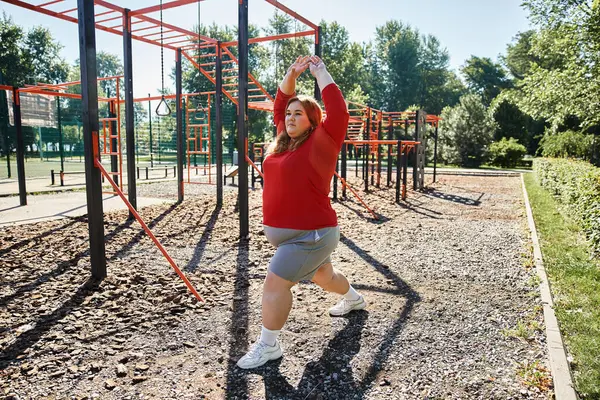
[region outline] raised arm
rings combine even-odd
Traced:
[[[314,76],[321,91],[326,114],[326,118],[323,124],[325,130],[337,144],[341,145],[346,135],[349,118],[349,113],[343,96],[340,90],[327,70],[322,60],[316,56],[310,57],[310,73]]]
[[[285,122],[285,115],[287,102],[295,93],[296,79],[308,68],[310,61],[310,56],[305,56],[303,57],[298,57],[294,63],[289,68],[283,80],[279,86],[274,105],[274,122],[277,128],[278,135],[283,128],[281,125]]]

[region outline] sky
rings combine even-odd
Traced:
[[[376,28],[391,20],[398,20],[409,24],[423,34],[433,34],[449,52],[451,69],[458,70],[471,55],[497,60],[499,54],[505,53],[506,47],[517,33],[529,29],[527,13],[520,5],[522,0],[422,0],[418,2],[396,0],[281,0],[284,5],[317,24],[322,20],[329,22],[336,21],[348,30],[351,41],[363,43],[374,39]],[[77,24],[61,20],[0,1],[0,11],[12,17],[15,23],[27,29],[39,25],[49,28],[55,38],[64,46],[60,54],[71,64],[79,57],[78,29]],[[139,97],[157,94],[161,86],[160,47],[133,40],[133,55],[134,97]],[[213,24],[235,26],[238,21],[237,0],[203,0],[200,6],[200,22],[205,25]],[[191,30],[198,21],[198,6],[193,4],[163,11],[163,21]],[[265,28],[276,9],[264,0],[249,0],[249,22]],[[97,49],[118,55],[122,60],[122,40],[120,36],[97,30]],[[158,4],[160,0],[108,0],[114,4],[134,10]],[[165,85],[175,88],[168,74],[174,64],[175,53],[165,48]],[[76,0],[65,0],[52,6],[54,10],[60,11],[76,7]],[[33,0],[35,4],[45,3],[45,0]],[[159,17],[158,12],[151,17]]]

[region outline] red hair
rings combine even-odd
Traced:
[[[321,107],[314,98],[307,96],[294,96],[287,101],[286,110],[292,103],[296,102],[300,103],[309,120],[311,127],[299,137],[292,142],[290,137],[285,129],[278,135],[275,141],[269,146],[268,153],[271,154],[276,154],[281,153],[287,150],[293,151],[309,138],[314,129],[321,123],[323,113]]]

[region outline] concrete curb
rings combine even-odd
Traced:
[[[578,398],[574,389],[571,373],[564,346],[553,307],[553,301],[548,280],[544,266],[543,259],[531,208],[524,180],[523,174],[521,174],[521,178],[528,222],[531,234],[534,256],[534,260],[537,273],[540,279],[540,288],[546,332],[549,359],[554,385],[555,398],[558,400],[575,400]]]

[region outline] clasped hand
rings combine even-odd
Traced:
[[[293,64],[288,68],[288,73],[293,79],[297,79],[308,67],[311,73],[316,79],[319,73],[326,70],[324,63],[318,56],[299,56]]]

